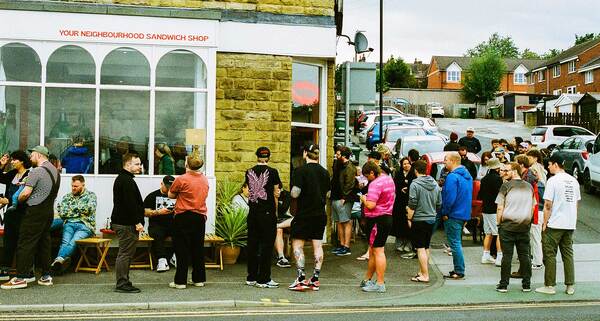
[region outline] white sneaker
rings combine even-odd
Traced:
[[[556,293],[555,287],[553,286],[546,286],[535,289],[535,292],[540,293],[546,294],[553,295]]]
[[[471,232],[465,227],[463,227],[463,233],[466,235],[471,235]]]
[[[573,285],[568,285],[567,284],[565,293],[569,295],[574,295],[575,291],[575,289]]]
[[[157,266],[156,271],[160,273],[160,272],[164,272],[169,271],[170,267],[165,258],[159,258]]]
[[[481,261],[482,264],[495,264],[496,260],[490,256],[482,256]]]
[[[532,264],[532,270],[540,270],[542,269],[543,265],[538,265]]]
[[[169,285],[170,288],[181,289],[185,289],[186,287],[186,285],[184,284],[177,284],[174,282],[170,282]]]
[[[500,267],[501,267],[502,263],[502,257],[504,256],[500,255],[497,255],[497,256],[494,263],[495,263],[495,266]]]
[[[177,266],[176,256],[177,255],[173,254],[169,262],[172,266],[176,268]]]
[[[188,285],[192,285],[198,287],[204,287],[205,284],[202,282],[198,282],[196,283],[191,280],[188,280]]]

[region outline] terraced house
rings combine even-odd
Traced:
[[[80,171],[85,174],[88,188],[98,195],[98,229],[103,227],[112,205],[112,186],[122,152],[134,150],[140,154],[144,165],[144,174],[136,177],[144,194],[156,189],[163,174],[159,172],[158,160],[165,152],[174,158],[176,174],[182,173],[185,155],[191,152],[191,145],[199,144],[210,186],[208,231],[213,228],[216,180],[228,177],[241,182],[244,170],[256,164],[255,149],[263,145],[272,148],[272,165],[279,170],[285,183],[289,182],[290,173],[299,162],[303,144],[317,143],[322,146],[321,163],[326,166],[332,149],[334,94],[334,65],[337,31],[341,29],[341,9],[335,0],[137,0],[61,1],[22,1],[0,0],[0,148],[2,152],[24,149],[40,144],[45,145],[60,159],[75,140],[81,141],[90,163]],[[63,174],[60,195],[68,191],[71,172]]]
[[[543,62],[532,69],[528,75],[529,91],[532,93],[561,95],[562,94],[583,94],[587,92],[600,92],[600,38],[571,47],[553,58]]]
[[[433,56],[429,65],[429,69],[427,75],[427,89],[440,89],[459,90],[463,88],[462,82],[465,80],[465,74],[469,72],[469,68],[473,58],[469,57],[455,56]],[[514,59],[506,58],[504,60],[506,67],[506,72],[501,81],[499,91],[506,93],[528,93],[528,88],[526,74],[530,72],[533,68],[544,62],[542,60],[520,59]]]

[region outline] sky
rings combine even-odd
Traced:
[[[600,1],[592,0],[504,0],[500,1],[482,0],[384,0],[384,62],[391,55],[402,58],[407,62],[412,62],[416,59],[429,64],[432,55],[462,56],[468,49],[488,39],[491,34],[497,32],[502,36],[510,36],[520,50],[527,48],[538,53],[543,53],[553,48],[566,49],[574,44],[575,34],[581,35],[592,32],[600,33]],[[344,0],[344,9],[343,34],[353,37],[357,30],[364,31],[374,52],[367,56],[367,61],[379,62],[380,47],[379,42],[379,0]],[[353,60],[354,50],[342,36],[337,42],[337,63]]]

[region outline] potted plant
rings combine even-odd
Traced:
[[[218,212],[215,224],[215,231],[216,235],[221,237],[225,241],[222,248],[223,262],[225,264],[235,264],[240,253],[240,248],[247,246],[247,213],[242,209],[229,204],[221,207]]]

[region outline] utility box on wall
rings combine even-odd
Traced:
[[[346,104],[347,99],[350,109],[355,109],[359,106],[375,106],[376,84],[376,63],[358,62],[346,62],[342,64],[342,104]]]

